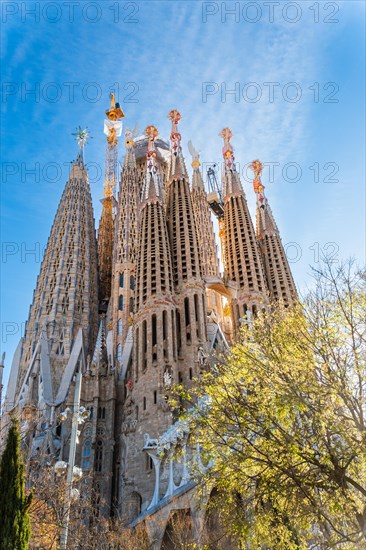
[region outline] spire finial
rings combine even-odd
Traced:
[[[232,131],[227,127],[221,131],[219,135],[224,139],[224,146],[222,150],[223,155],[225,163],[225,167],[231,170],[235,168],[235,163],[234,165],[235,158],[233,152],[233,148],[230,141],[233,136]]]
[[[156,161],[157,157],[157,152],[155,148],[155,140],[158,135],[158,129],[152,125],[148,125],[145,129],[144,133],[148,139],[148,145],[146,155],[146,183],[144,195],[144,198],[147,199],[149,194],[150,186],[152,180],[155,190],[156,196],[160,195],[158,175],[158,166]]]
[[[172,150],[175,155],[176,155],[180,147],[181,138],[181,134],[178,131],[178,124],[181,119],[181,115],[177,109],[174,109],[169,112],[168,117],[171,120],[172,124],[172,128],[170,136],[170,138],[172,146]]]
[[[259,201],[263,203],[264,197],[262,193],[262,192],[265,188],[261,181],[260,177],[263,169],[263,165],[259,160],[255,160],[251,163],[250,167],[254,173],[253,187]]]
[[[87,128],[83,129],[79,125],[76,129],[76,132],[72,133],[72,135],[74,135],[78,145],[79,150],[79,154],[84,161],[84,148],[86,144],[91,137],[89,132]]]

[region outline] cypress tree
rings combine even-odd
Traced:
[[[24,472],[24,466],[21,455],[20,448],[20,436],[18,422],[13,420],[9,431],[5,448],[0,463],[0,550],[27,550],[30,534],[30,523],[28,510],[32,499],[32,495],[25,495]]]

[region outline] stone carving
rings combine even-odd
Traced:
[[[169,387],[172,385],[173,381],[173,377],[171,372],[169,368],[167,368],[164,372],[163,378],[164,380],[164,385],[165,387]]]
[[[197,361],[201,370],[207,370],[208,366],[208,362],[209,354],[207,353],[205,353],[203,346],[199,346],[197,354]]]
[[[137,422],[138,422],[136,418],[128,418],[122,423],[122,427],[121,430],[123,434],[130,433],[135,431],[137,426]]]
[[[144,449],[153,449],[157,448],[158,444],[158,439],[154,438],[150,438],[149,434],[145,432],[144,437]]]

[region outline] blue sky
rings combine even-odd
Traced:
[[[262,178],[287,251],[297,285],[302,292],[310,280],[310,265],[317,261],[320,251],[326,249],[338,259],[354,256],[363,264],[365,251],[365,138],[364,69],[365,3],[361,1],[317,2],[249,2],[150,1],[146,2],[87,1],[65,2],[6,2],[2,2],[2,178],[1,349],[7,353],[5,377],[27,316],[40,266],[41,257],[68,173],[69,162],[76,156],[76,145],[71,134],[78,125],[87,126],[93,137],[86,150],[86,160],[91,163],[91,185],[96,221],[100,216],[105,148],[103,121],[110,89],[116,89],[126,115],[124,126],[156,124],[162,136],[169,136],[170,124],[166,115],[171,108],[178,108],[183,117],[180,127],[188,161],[187,143],[190,138],[201,153],[201,163],[221,162],[222,141],[217,134],[226,125],[232,129],[236,159],[244,171],[246,164],[257,158],[268,164]],[[250,208],[254,214],[254,195],[250,181],[243,180]]]

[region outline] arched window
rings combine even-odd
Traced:
[[[119,310],[122,311],[123,309],[123,295],[120,295],[119,298]]]
[[[91,442],[89,439],[84,442],[82,453],[82,469],[86,470],[91,468]]]
[[[119,336],[122,335],[122,319],[119,319],[117,325],[117,331]]]
[[[120,283],[119,285],[122,289],[124,285],[124,273],[120,273]]]
[[[96,444],[95,457],[95,471],[100,473],[102,471],[103,453],[103,443],[101,440],[97,440]]]
[[[130,277],[130,289],[133,290],[134,290],[135,286],[135,282],[134,277],[132,274]]]
[[[122,360],[122,349],[121,344],[118,344],[117,349],[117,360],[120,364]]]

